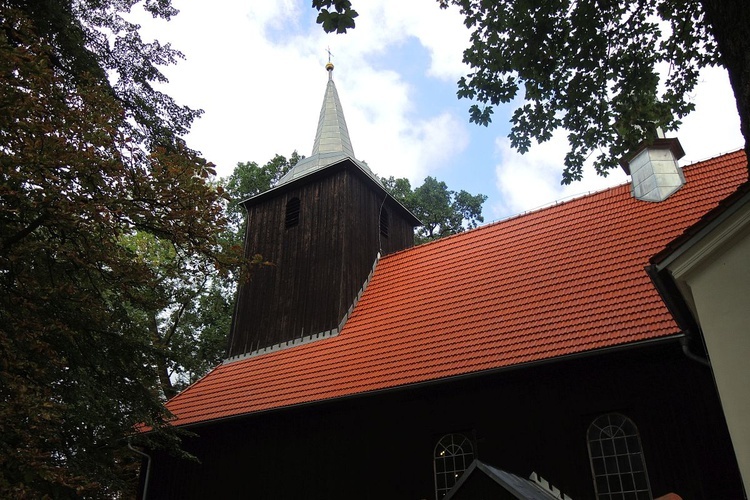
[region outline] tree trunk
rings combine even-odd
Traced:
[[[159,362],[158,371],[160,384],[165,397],[168,399],[170,399],[175,396],[177,392],[174,387],[169,376],[168,370],[167,361],[166,357],[160,357]]]
[[[157,362],[157,371],[161,388],[166,399],[169,399],[176,395],[177,392],[174,387],[169,376],[168,361],[167,357],[164,355],[157,355],[156,364]],[[162,349],[166,349],[165,343],[159,334],[158,322],[156,317],[156,313],[153,313],[150,318],[150,327],[152,340],[155,346]]]
[[[745,149],[746,155],[750,160],[750,0],[701,0],[708,26],[717,43],[722,65],[727,69],[734,94],[741,123],[741,131],[745,140]]]

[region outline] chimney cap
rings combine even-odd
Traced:
[[[633,150],[622,158],[619,162],[621,166],[627,175],[631,175],[630,168],[630,162],[644,150],[649,148],[654,149],[666,149],[671,151],[676,161],[683,157],[685,153],[678,138],[664,138],[662,137],[651,140],[644,140]]]

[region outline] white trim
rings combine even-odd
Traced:
[[[750,232],[750,204],[744,202],[730,213],[704,228],[687,243],[673,253],[673,257],[662,263],[659,267],[668,267],[675,279],[680,279],[698,266],[710,256],[722,250],[729,241],[740,235]]]

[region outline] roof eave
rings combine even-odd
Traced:
[[[357,161],[347,156],[328,165],[322,168],[316,169],[296,178],[282,184],[275,186],[268,190],[240,201],[240,204],[246,208],[250,206],[263,201],[275,195],[307,183],[313,180],[343,169],[349,168],[359,175],[364,177],[370,182],[371,186],[377,190],[382,194],[387,195],[406,216],[414,228],[415,227],[424,225],[413,213],[400,202],[392,196],[379,180],[375,178],[363,168],[359,165]]]
[[[684,233],[673,240],[663,250],[652,257],[651,262],[660,272],[668,267],[734,215],[744,208],[750,201],[750,180],[740,186],[737,190],[726,198],[716,207],[707,213],[695,224],[687,229]]]
[[[646,268],[647,273],[670,313],[681,328],[686,331],[693,332],[700,332],[700,326],[686,297],[683,290],[672,272],[673,265],[677,265],[679,261],[698,245],[750,204],[750,182],[745,182],[737,190],[726,198],[715,208],[707,213],[696,223],[668,244],[665,248],[650,259],[650,264]]]
[[[356,393],[325,399],[320,399],[289,405],[242,413],[224,417],[210,419],[178,425],[183,428],[191,428],[233,421],[254,416],[265,415],[281,411],[311,407],[317,405],[398,392],[406,390],[419,389],[436,385],[455,382],[522,369],[533,368],[554,363],[559,363],[639,348],[645,348],[680,340],[686,337],[686,333],[682,331],[677,331],[672,334],[583,351],[565,355],[467,373],[413,383]]]

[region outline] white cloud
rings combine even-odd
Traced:
[[[676,133],[686,153],[685,157],[681,161],[682,165],[702,160],[744,147],[744,140],[740,131],[740,125],[739,116],[736,109],[736,104],[726,71],[722,68],[706,68],[701,71],[700,77],[701,81],[695,91],[693,101],[696,105],[696,110],[684,119],[682,127]]]
[[[407,177],[414,182],[422,180],[426,175],[446,166],[453,155],[465,149],[468,143],[468,127],[458,118],[448,113],[424,117],[414,115],[411,102],[415,89],[393,71],[377,71],[364,66],[351,73],[347,72],[336,79],[355,153],[359,159],[365,160],[378,175],[385,176]]]
[[[456,36],[447,34],[451,21],[465,32],[454,13],[441,11],[433,0],[414,2],[363,2],[355,6],[360,12],[356,29],[345,35],[326,35],[320,26],[308,21],[316,16],[307,1],[283,0],[252,2],[229,0],[215,3],[179,1],[175,2],[181,13],[168,23],[143,22],[143,36],[172,42],[188,59],[164,71],[171,80],[166,91],[181,103],[204,109],[206,114],[193,125],[189,143],[217,165],[220,175],[228,175],[239,160],[265,162],[277,153],[288,155],[295,149],[302,155],[310,154],[327,77],[323,65],[327,56],[324,50],[330,45],[336,66],[334,75],[357,157],[366,160],[374,171],[386,176],[395,175],[418,179],[447,163],[452,155],[466,147],[468,133],[461,119],[451,116],[436,106],[428,116],[418,116],[412,105],[415,87],[394,71],[372,67],[367,56],[377,53],[398,55],[398,46],[414,36],[428,49],[430,73],[453,79],[460,62],[462,43],[456,48],[448,48]],[[430,29],[430,23],[447,33],[440,34]]]
[[[334,42],[338,47],[338,51],[347,55],[393,54],[394,58],[398,56],[398,47],[411,37],[415,39],[428,51],[430,58],[428,75],[453,82],[464,73],[466,69],[462,62],[463,50],[469,45],[469,31],[463,26],[463,19],[457,7],[453,6],[447,9],[440,9],[435,0],[383,0],[376,2],[361,2],[354,5],[360,15],[356,20],[357,28],[346,35],[345,39],[337,37]]]
[[[583,180],[569,185],[561,185],[564,156],[568,150],[568,143],[564,132],[557,132],[550,141],[540,144],[536,144],[523,156],[510,147],[510,142],[506,137],[496,139],[497,152],[501,161],[496,167],[496,180],[497,188],[500,193],[500,202],[491,207],[492,213],[497,217],[508,216],[535,209],[563,199],[578,196],[625,182],[627,177],[622,170],[612,170],[607,177],[597,175],[590,164],[585,165]]]
[[[485,179],[492,184],[492,169],[477,171],[487,158],[476,159],[484,140],[488,146],[493,142],[486,130],[466,123],[465,105],[456,107],[455,93],[435,99],[426,111],[416,108],[419,96],[438,80],[453,82],[467,70],[461,62],[461,53],[468,44],[468,33],[457,10],[440,10],[435,0],[386,0],[357,3],[357,28],[346,35],[327,35],[312,21],[316,15],[306,0],[221,0],[213,3],[175,0],[182,12],[167,24],[144,20],[144,36],[171,42],[189,58],[166,71],[171,80],[166,90],[181,103],[205,109],[205,116],[195,123],[188,142],[217,164],[221,175],[228,175],[238,161],[266,161],[278,153],[287,155],[295,149],[301,154],[310,155],[327,76],[323,66],[328,45],[334,53],[336,83],[343,105],[355,153],[381,175],[407,177],[417,184],[427,175],[446,173],[461,154],[466,178]],[[563,136],[557,136],[550,142],[534,148],[524,157],[511,151],[506,139],[495,140],[498,162],[494,172],[498,190],[481,189],[490,196],[485,209],[488,219],[502,217],[624,180],[624,176],[604,179],[588,174],[583,182],[565,188],[559,185],[566,146]],[[691,162],[741,147],[742,141],[731,91],[720,69],[702,72],[705,82],[696,91],[697,112],[686,119],[679,136]],[[496,115],[497,134],[505,135],[505,117]],[[403,67],[426,68],[424,75],[398,70]],[[416,41],[425,49],[415,53]]]
[[[143,22],[142,34],[172,44],[186,54],[186,60],[164,70],[171,81],[166,90],[180,103],[206,110],[205,114],[194,123],[188,142],[218,166],[220,174],[228,175],[238,161],[266,161],[276,153],[289,154],[295,147],[308,154],[314,137],[316,120],[304,120],[305,116],[317,116],[325,84],[325,73],[319,62],[305,47],[324,47],[322,30],[318,30],[299,48],[272,43],[265,37],[268,29],[294,18],[300,3],[287,1],[267,2],[233,2],[217,5],[204,2],[176,2],[181,13],[168,23]],[[319,85],[301,84],[297,75],[311,75],[316,72],[323,77]],[[299,120],[290,118],[296,115],[303,117]]]

